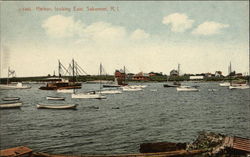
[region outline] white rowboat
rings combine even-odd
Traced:
[[[245,84],[241,84],[239,85],[235,85],[229,86],[229,89],[249,89],[250,88],[249,85]]]
[[[178,90],[176,91],[190,92],[196,92],[200,90],[194,87],[188,86],[181,86],[176,88]]]
[[[87,99],[106,99],[106,96],[104,96],[98,93],[92,92],[88,93],[82,93],[74,94],[70,95],[73,97],[71,98]]]
[[[73,93],[73,89],[58,89],[57,92],[60,93]]]
[[[57,97],[47,96],[46,99],[49,100],[61,100],[62,101],[66,99],[63,97]]]
[[[8,103],[1,103],[0,105],[0,109],[14,108],[20,108],[22,106],[22,102],[12,102]]]
[[[143,88],[135,87],[131,86],[133,87],[130,86],[124,86],[122,87],[121,87],[123,91],[141,91],[142,89]]]
[[[39,109],[76,109],[77,105],[78,104],[67,104],[63,105],[53,104],[47,104],[49,105],[43,104],[38,104],[37,107]]]
[[[103,94],[120,94],[123,92],[120,90],[101,90],[103,91],[99,91],[96,93]]]
[[[3,84],[5,85],[1,84],[0,85],[0,89],[27,89],[31,88],[31,86],[27,86],[22,84],[23,83],[18,82],[20,83],[18,83],[15,85],[7,84],[9,85]]]
[[[230,82],[225,82],[218,84],[223,87],[227,87],[230,86]]]
[[[5,97],[1,99],[4,101],[16,101],[21,99],[18,97]]]

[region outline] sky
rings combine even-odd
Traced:
[[[4,2],[0,1],[1,21],[0,31],[1,39],[0,45],[1,51],[0,61],[1,77],[7,77],[8,67],[16,72],[16,77],[33,76],[42,76],[50,74],[54,72],[58,73],[58,59],[66,68],[73,59],[90,75],[98,74],[100,62],[108,74],[113,74],[116,69],[122,69],[124,65],[128,71],[132,73],[147,72],[161,72],[167,75],[173,69],[177,69],[179,63],[182,74],[199,73],[222,71],[223,75],[227,75],[230,61],[232,65],[232,70],[244,74],[249,73],[249,1],[136,1],[110,1],[106,2],[100,1],[93,2],[89,1],[82,2],[76,1],[50,1]]]

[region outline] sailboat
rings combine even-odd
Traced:
[[[238,81],[233,81],[229,87],[229,89],[249,89],[250,88],[249,85],[248,85],[246,80],[236,80]]]
[[[58,69],[58,73],[60,81],[52,82],[46,84],[46,86],[43,86],[38,89],[45,90],[58,90],[60,92],[59,90],[63,90],[62,93],[66,90],[71,89],[80,89],[81,87],[81,83],[79,82],[72,82],[68,80],[64,79],[61,78],[61,72],[63,68],[67,73],[69,73],[67,69],[61,64],[60,60],[58,60],[58,65],[59,63]],[[76,65],[78,66],[77,63]]]
[[[143,87],[144,88],[147,86],[141,85],[128,85],[128,83],[126,83],[126,69],[124,65],[124,69],[119,71],[115,71],[120,73],[120,77],[117,78],[118,85],[120,85],[120,88],[124,91],[141,91]]]
[[[101,88],[104,86],[101,85],[102,83],[102,81],[98,82],[100,83],[100,89],[101,90],[97,91],[97,93],[102,94],[120,94],[123,92],[121,90],[117,89],[105,89]],[[100,65],[100,76],[102,76],[102,71],[104,71],[104,69],[101,63]]]
[[[231,75],[230,77],[232,70],[231,61],[228,68],[228,75],[230,79],[230,82],[225,82],[219,83],[219,86],[224,87],[228,87],[232,84],[231,81]]]
[[[249,85],[248,85],[246,80],[236,80],[232,81],[231,78],[231,71],[232,73],[231,67],[231,63],[230,61],[229,71],[230,81],[231,79],[230,84],[231,85],[227,88],[232,89],[249,89],[250,88]]]
[[[104,84],[103,83],[103,88],[118,88],[122,86],[120,85],[118,85],[118,81],[117,78],[114,78],[114,83]]]
[[[0,84],[0,89],[28,89],[32,87],[30,86],[23,85],[21,82],[19,82],[16,84],[9,84],[9,77],[12,76],[10,75],[15,76],[15,71],[14,70],[10,70],[10,68],[8,68],[8,71],[7,84]]]
[[[103,96],[101,92],[91,91],[92,92],[80,93],[75,93],[75,89],[74,92],[71,96],[72,98],[85,99],[106,99],[106,96]],[[73,61],[73,81],[75,81],[75,75],[74,77],[75,73],[74,60]],[[101,74],[101,64],[100,66],[100,76]],[[101,82],[100,85],[101,86]],[[99,88],[101,89],[101,87]]]
[[[181,83],[176,81],[174,81],[173,84],[164,84],[163,87],[180,87],[181,85]],[[178,77],[180,73],[180,64],[178,64]],[[168,77],[168,79],[169,79],[169,78]]]

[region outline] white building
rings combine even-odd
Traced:
[[[193,80],[203,80],[204,78],[204,76],[190,76],[190,78],[188,79]]]

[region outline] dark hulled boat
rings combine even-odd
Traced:
[[[162,86],[167,87],[177,87],[181,86],[181,83],[177,82],[172,83],[174,84],[165,84]]]
[[[43,86],[38,89],[45,90],[51,90],[66,89],[80,89],[81,87],[81,83],[79,82],[57,82],[53,83],[47,83],[46,86]]]
[[[47,86],[43,86],[38,89],[45,90],[54,90],[71,89],[80,89],[82,85],[82,83],[80,82],[75,82],[74,78],[73,76],[73,81],[69,81],[71,80],[61,78],[62,69],[65,69],[68,74],[69,72],[61,63],[59,59],[58,74],[59,78],[57,78],[47,79],[51,82],[49,82],[45,85]],[[79,67],[77,63],[73,62],[72,64],[76,64],[72,67],[76,68],[81,68],[79,69],[80,70],[76,69],[76,71],[82,70],[83,71],[81,67]]]

